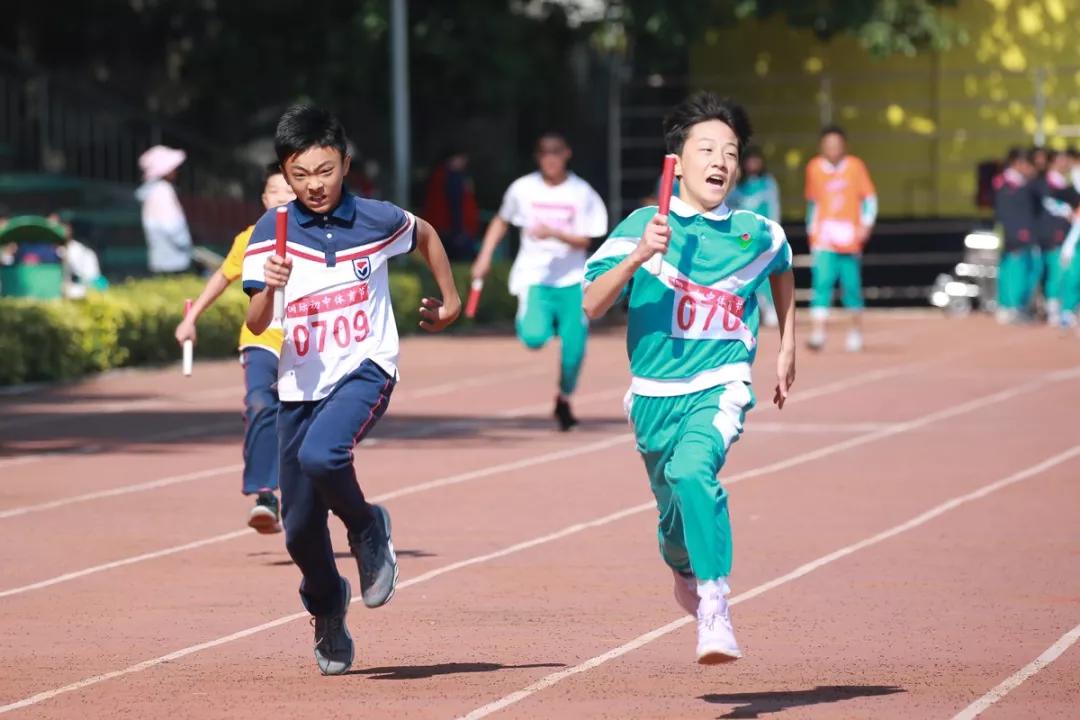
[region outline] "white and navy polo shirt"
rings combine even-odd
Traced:
[[[287,256],[293,259],[293,268],[285,290],[286,311],[284,321],[285,339],[278,367],[278,392],[281,402],[313,401],[325,398],[339,381],[370,358],[392,377],[397,377],[399,339],[391,302],[387,264],[389,258],[412,251],[416,240],[416,220],[411,214],[390,203],[362,198],[345,192],[336,208],[329,215],[316,215],[296,199],[289,204]],[[275,210],[270,210],[256,223],[243,263],[243,288],[250,293],[265,288],[264,262],[275,250]]]

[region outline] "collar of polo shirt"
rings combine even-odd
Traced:
[[[723,203],[703,213],[699,213],[691,206],[676,196],[672,196],[670,203],[670,212],[680,217],[691,218],[698,215],[703,216],[706,220],[721,221],[727,220],[731,216],[732,212],[725,203]]]
[[[339,225],[350,225],[354,221],[356,213],[355,195],[344,189],[336,207],[325,217]],[[302,227],[308,227],[314,224],[325,216],[313,212],[298,199],[290,203],[290,212],[294,220]]]

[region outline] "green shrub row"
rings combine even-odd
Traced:
[[[110,369],[177,361],[179,354],[173,333],[183,314],[184,299],[198,297],[204,281],[195,277],[178,278],[133,280],[111,286],[108,291],[79,300],[37,300],[0,298],[0,385],[67,380]],[[196,355],[200,358],[227,357],[235,353],[238,333],[248,302],[236,283],[199,319]],[[395,266],[390,273],[391,292],[401,333],[416,332],[418,319],[417,310],[422,295],[436,292],[427,267],[412,261]],[[515,303],[506,290],[507,265],[495,265],[475,323],[505,322],[513,319]],[[455,278],[465,301],[469,284],[469,266],[455,266]],[[463,328],[473,323],[462,320],[458,326]]]

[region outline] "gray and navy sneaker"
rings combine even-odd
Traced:
[[[342,675],[352,666],[354,658],[354,644],[347,626],[346,618],[351,598],[351,588],[347,580],[342,579],[344,586],[344,605],[340,614],[313,617],[312,622],[314,629],[314,652],[320,671],[324,675]]]
[[[352,553],[357,561],[360,575],[363,601],[368,608],[377,608],[389,602],[394,594],[399,574],[396,557],[391,537],[391,525],[389,513],[381,505],[371,504],[373,521],[365,531],[358,536],[349,533],[349,542]]]

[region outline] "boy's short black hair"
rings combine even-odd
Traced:
[[[348,155],[347,146],[348,142],[344,128],[338,119],[331,113],[325,109],[309,105],[295,105],[288,108],[281,117],[276,127],[274,145],[281,168],[288,158],[314,147],[328,147],[337,150],[344,159]]]
[[[730,99],[720,97],[713,92],[703,91],[691,96],[675,107],[663,121],[663,128],[667,152],[680,154],[690,130],[694,125],[714,120],[718,120],[729,126],[736,136],[740,153],[747,144],[752,134],[752,128],[745,109],[738,103]]]
[[[840,125],[834,124],[829,124],[822,128],[819,135],[819,139],[823,139],[825,136],[836,134],[846,141],[847,137],[845,130]]]
[[[264,183],[272,177],[279,174],[283,174],[281,162],[275,161],[269,163],[265,166],[263,175]]]
[[[743,158],[744,160],[752,158],[756,158],[764,160],[764,154],[760,146],[754,145],[749,145],[743,153]]]
[[[1008,150],[1006,157],[1006,165],[1010,166],[1022,160],[1028,160],[1028,153],[1023,148],[1017,147],[1013,147]]]
[[[553,130],[548,130],[539,135],[535,144],[535,149],[539,150],[541,143],[546,140],[551,140],[560,142],[567,148],[571,147],[567,137],[561,132]]]
[[[1070,158],[1075,159],[1080,158],[1080,151],[1075,147],[1069,147],[1065,152]]]

